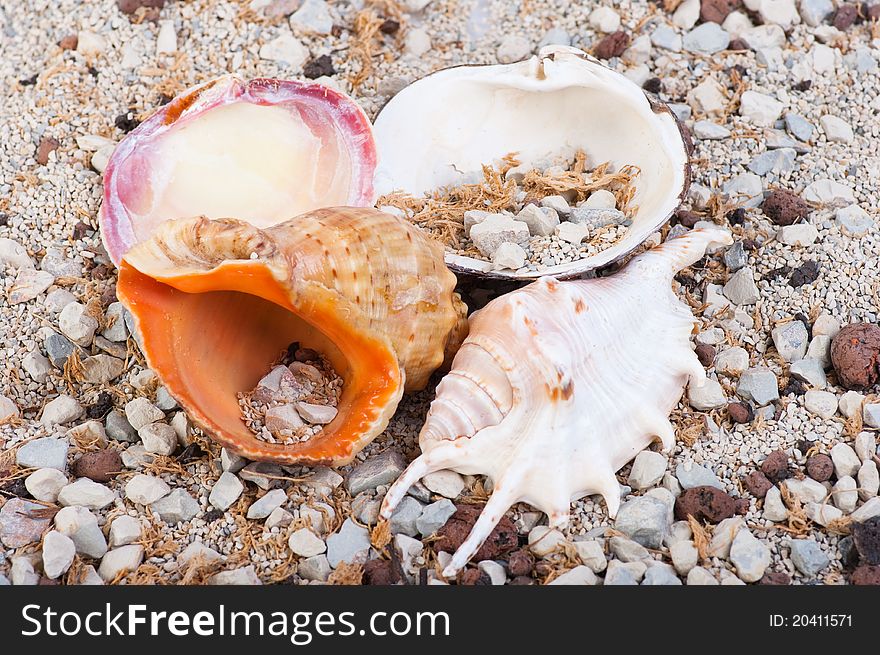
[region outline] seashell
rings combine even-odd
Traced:
[[[236,217],[265,228],[315,208],[339,206],[370,206],[374,204],[373,181],[376,157],[370,122],[356,103],[346,96],[321,84],[289,80],[257,79],[246,81],[230,74],[184,91],[132,131],[115,149],[104,172],[104,194],[99,220],[104,245],[116,266],[130,247],[148,238],[163,220],[203,215],[212,218]]]
[[[702,257],[711,242],[731,243],[729,233],[712,228],[695,230],[635,257],[620,271],[606,278],[563,282],[547,277],[494,300],[472,316],[470,332],[438,388],[419,439],[422,452],[389,490],[380,511],[388,519],[408,488],[428,473],[449,468],[464,474],[486,474],[493,484],[493,493],[469,536],[443,573],[451,577],[468,562],[509,507],[524,501],[547,513],[551,527],[568,523],[570,502],[593,493],[602,494],[610,516],[615,516],[620,502],[616,472],[658,436],[665,450],[674,447],[675,435],[668,418],[687,382],[702,384],[706,375],[691,347],[690,336],[696,319],[670,288],[674,274]]]
[[[577,48],[555,45],[542,48],[536,57],[509,65],[463,66],[442,70],[419,80],[402,90],[389,101],[374,121],[374,134],[380,156],[376,173],[376,190],[380,196],[397,190],[418,196],[445,186],[474,182],[484,164],[496,163],[513,151],[524,166],[530,167],[559,153],[583,150],[592,166],[610,161],[613,171],[632,164],[640,169],[632,204],[637,206],[628,234],[613,246],[593,256],[538,272],[492,271],[489,262],[447,253],[447,262],[455,272],[488,277],[532,279],[545,275],[561,278],[573,278],[618,260],[631,252],[667,221],[685,196],[689,185],[689,141],[684,137],[677,119],[668,107],[622,75],[610,69]]]
[[[456,277],[443,265],[442,248],[406,221],[368,208],[333,208],[313,211],[263,230],[239,220],[181,219],[161,223],[150,238],[130,250],[121,263],[116,294],[136,320],[147,362],[193,422],[226,447],[249,459],[289,463],[343,465],[385,428],[404,391],[423,388],[432,372],[454,353],[467,331],[466,308],[454,292]],[[235,394],[251,390],[276,358],[294,341],[325,356],[345,382],[336,418],[311,440],[291,446],[259,441],[242,422]]]

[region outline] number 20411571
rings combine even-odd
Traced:
[[[852,615],[846,614],[795,614],[788,616],[773,613],[770,617],[770,623],[771,627],[790,627],[794,628],[805,627],[852,627]]]

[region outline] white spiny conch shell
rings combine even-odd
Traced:
[[[674,447],[675,435],[668,418],[688,381],[701,385],[706,375],[689,342],[696,318],[671,289],[674,274],[702,257],[710,243],[732,243],[728,232],[712,228],[695,230],[636,257],[620,271],[610,277],[563,282],[547,277],[495,300],[471,317],[470,333],[439,386],[420,436],[421,456],[414,460],[386,495],[380,515],[387,519],[410,486],[430,472],[448,468],[464,474],[486,474],[493,483],[493,492],[477,523],[443,574],[453,577],[472,557],[506,511],[516,502],[527,502],[549,515],[550,526],[562,527],[568,523],[570,502],[590,494],[602,494],[611,517],[615,516],[621,499],[615,473],[658,436],[665,451]]]
[[[378,151],[375,186],[379,196],[398,190],[418,196],[443,187],[481,181],[483,164],[499,164],[504,156],[514,152],[524,168],[534,168],[559,155],[573,156],[578,149],[584,151],[590,168],[608,162],[613,172],[632,165],[639,169],[631,205],[635,209],[628,234],[616,244],[590,257],[536,271],[491,271],[489,263],[447,252],[447,263],[455,272],[507,278],[532,279],[545,275],[563,279],[575,277],[625,257],[665,223],[685,197],[689,184],[689,142],[669,107],[625,77],[579,49],[550,44],[528,60],[502,65],[453,67],[433,73],[409,85],[388,102],[376,118],[373,129]]]

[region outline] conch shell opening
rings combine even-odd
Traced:
[[[404,221],[372,209],[338,208],[314,211],[262,231],[239,220],[183,219],[162,223],[150,239],[128,251],[121,265],[116,293],[135,318],[148,364],[194,422],[222,444],[250,459],[289,463],[343,465],[386,427],[404,391],[424,388],[432,372],[458,347],[466,331],[466,309],[453,291],[456,279],[444,266],[441,248]],[[291,341],[324,354],[344,381],[337,417],[308,442],[289,445],[259,441],[242,421],[236,394],[251,390]]]

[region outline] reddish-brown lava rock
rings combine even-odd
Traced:
[[[629,44],[629,37],[624,31],[618,31],[604,37],[594,48],[593,53],[597,58],[607,60],[622,55]]]
[[[60,145],[59,141],[51,137],[43,137],[39,143],[36,151],[35,158],[38,164],[44,166],[48,163],[50,154],[57,149]]]
[[[811,209],[807,202],[794,193],[783,189],[775,189],[763,201],[761,209],[775,225],[790,225],[809,216]]]
[[[534,559],[531,554],[524,549],[520,549],[511,553],[508,560],[508,570],[511,576],[525,576],[530,574],[534,565]]]
[[[121,457],[117,451],[108,449],[85,453],[72,464],[72,474],[77,477],[85,477],[97,482],[106,483],[115,477],[123,468]]]
[[[805,468],[808,476],[816,481],[823,482],[829,480],[832,476],[834,469],[833,463],[831,457],[826,454],[821,453],[808,457]]]
[[[742,4],[742,0],[702,0],[700,16],[704,22],[714,22],[720,24],[724,21],[731,12],[739,8]]]
[[[876,586],[880,585],[880,566],[874,565],[862,565],[855,569],[851,577],[851,584],[862,586]]]
[[[860,560],[863,564],[880,565],[880,516],[875,516],[861,523],[854,523],[851,527],[852,536],[857,550],[860,556]]]
[[[78,34],[70,34],[61,38],[58,44],[63,50],[75,50],[78,45]]]
[[[165,0],[117,0],[117,6],[122,13],[129,14],[133,14],[142,7],[161,9],[165,6]]]
[[[438,531],[438,538],[433,545],[435,552],[454,552],[463,544],[485,506],[481,504],[477,505],[458,504],[456,511],[443,527]],[[505,554],[515,549],[518,545],[518,535],[514,524],[508,516],[503,516],[484,543],[477,552],[473,559],[479,561],[490,559],[499,559]]]
[[[728,494],[714,487],[706,485],[694,487],[685,491],[675,500],[675,517],[679,520],[686,520],[689,515],[698,521],[708,521],[714,523],[733,516],[736,510],[736,500]]]
[[[713,364],[716,353],[716,350],[712,345],[700,344],[695,347],[695,353],[701,364],[705,367],[709,367]]]
[[[509,585],[515,586],[534,585],[536,581],[531,578],[526,576],[517,576],[510,581]]]
[[[735,514],[743,516],[747,514],[750,509],[750,503],[749,499],[745,498],[736,498],[735,501]]]
[[[459,580],[459,584],[465,586],[491,586],[491,578],[484,572],[480,569],[476,568],[469,568],[461,573]]]
[[[773,482],[778,482],[789,477],[788,460],[787,454],[781,450],[777,450],[770,453],[761,464],[761,470],[768,479]]]
[[[834,18],[832,23],[835,28],[841,31],[846,31],[855,23],[858,17],[858,8],[853,4],[841,4],[835,13]]]
[[[745,424],[749,423],[753,420],[754,416],[753,410],[749,404],[741,402],[732,402],[727,407],[731,420],[739,424]]]
[[[741,479],[748,492],[757,498],[764,498],[769,490],[773,485],[764,473],[760,471],[754,471]]]
[[[364,566],[364,578],[367,585],[381,586],[394,585],[401,581],[400,574],[389,560],[374,559],[366,562]]]
[[[758,584],[765,585],[777,585],[786,586],[791,584],[791,580],[789,575],[783,572],[775,572],[771,571],[765,573],[760,580]]]
[[[877,383],[880,372],[880,327],[870,323],[853,323],[842,328],[833,339],[831,345],[831,360],[840,384],[847,389],[864,390]]]
[[[680,210],[676,212],[675,217],[679,224],[690,229],[694,227],[702,218],[701,216],[692,211],[686,210]]]

